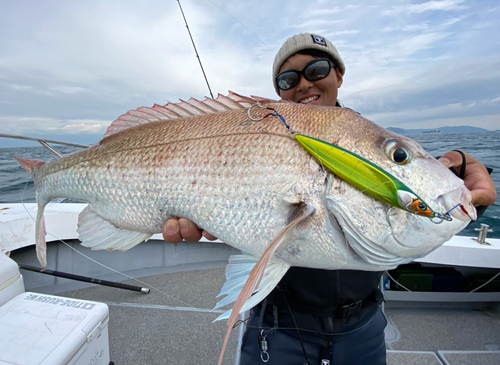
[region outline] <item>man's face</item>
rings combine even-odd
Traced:
[[[332,69],[327,77],[316,81],[308,81],[301,74],[299,84],[288,90],[280,90],[280,96],[282,100],[289,100],[300,103],[317,105],[332,106],[336,105],[338,90],[342,83],[343,79],[341,74]],[[301,71],[307,63],[317,58],[309,55],[295,54],[287,59],[280,68],[279,73],[289,70],[294,70]]]

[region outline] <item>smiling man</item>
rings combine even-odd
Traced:
[[[258,364],[265,360],[269,364],[317,364],[382,365],[386,363],[386,356],[384,332],[386,321],[378,305],[384,300],[378,288],[381,272],[350,270],[326,270],[296,267],[291,267],[268,297],[252,309],[242,344],[241,364]],[[276,91],[282,100],[289,100],[297,103],[330,106],[341,106],[337,98],[346,68],[334,45],[321,35],[302,33],[288,38],[276,55],[273,66],[273,83]],[[467,164],[463,182],[471,190],[474,205],[491,205],[496,199],[496,189],[485,167],[465,153]],[[174,243],[183,239],[197,241],[202,235],[210,239],[214,237],[196,227],[194,223],[184,218],[168,220],[164,227],[163,235],[166,241]],[[450,151],[440,160],[449,167],[461,167],[463,160],[459,152]]]

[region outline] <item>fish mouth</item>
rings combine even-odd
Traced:
[[[472,195],[469,189],[463,185],[455,190],[439,196],[437,199],[444,207],[449,215],[453,218],[463,221],[473,220],[477,220],[477,213],[475,208],[472,202]]]
[[[471,200],[472,197],[470,192],[463,184],[455,189],[429,200],[434,202],[432,207],[441,217],[437,216],[431,219],[424,217],[393,207],[388,211],[387,218],[388,223],[391,228],[394,241],[400,248],[393,252],[403,256],[408,256],[412,255],[416,257],[424,255],[450,239],[455,234],[465,227],[472,220],[477,219],[477,214]],[[414,227],[409,230],[408,227]]]

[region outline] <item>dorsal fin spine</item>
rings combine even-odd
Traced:
[[[249,98],[230,91],[227,96],[219,94],[216,100],[206,97],[204,101],[200,101],[194,98],[178,103],[173,103],[169,102],[163,106],[155,104],[151,107],[140,107],[134,110],[129,111],[116,119],[108,128],[104,136],[107,137],[111,135],[136,126],[159,121],[168,120],[192,116],[210,114],[220,112],[234,110],[239,110],[247,108],[259,101],[265,103],[275,101],[270,99],[254,97]]]
[[[176,110],[179,115],[181,115],[181,117],[191,116],[196,115],[180,105],[180,104],[184,105],[182,101],[181,103],[177,104],[178,103],[173,103],[169,105],[171,108]]]
[[[191,99],[187,101],[180,99],[182,103],[184,103],[186,104],[186,108],[190,109],[194,111],[196,115],[203,114],[204,114],[204,112],[203,110],[199,108],[195,105],[190,102]]]

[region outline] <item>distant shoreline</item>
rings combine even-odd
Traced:
[[[486,129],[477,127],[469,126],[447,126],[443,127],[435,128],[431,129],[427,128],[417,129],[409,129],[393,127],[388,127],[387,129],[393,132],[398,133],[410,133],[408,134],[415,133],[455,133],[478,132],[490,132]]]

